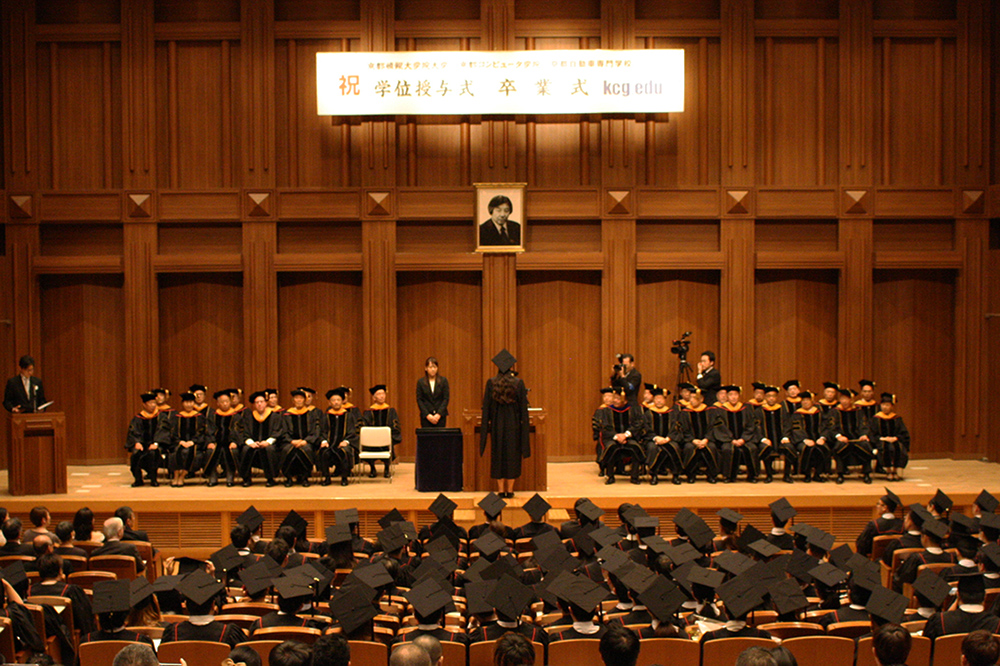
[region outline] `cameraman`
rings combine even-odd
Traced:
[[[627,353],[617,355],[618,363],[613,366],[613,373],[611,377],[611,386],[618,388],[624,388],[627,403],[631,406],[639,406],[638,394],[639,390],[643,385],[641,373],[635,367],[633,355]]]
[[[708,350],[703,352],[698,363],[698,374],[696,380],[697,387],[701,389],[706,396],[715,396],[722,384],[721,376],[718,370],[715,366],[716,357],[713,351]]]

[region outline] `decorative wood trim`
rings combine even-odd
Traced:
[[[721,220],[720,225],[720,236],[721,252],[717,253],[720,272],[720,292],[726,296],[720,299],[720,348],[727,349],[727,371],[734,380],[743,385],[755,380],[756,326],[755,315],[755,225],[753,221],[733,220]]]
[[[122,37],[122,28],[120,24],[107,24],[88,23],[84,24],[37,24],[36,29],[36,40],[41,43],[62,42],[113,42],[120,41]]]
[[[891,251],[883,250],[874,252],[874,259],[873,268],[881,269],[961,269],[963,265],[963,256],[961,251],[929,251],[911,250]]]
[[[807,252],[797,251],[782,252],[760,251],[756,253],[756,269],[833,269],[841,270],[845,264],[845,257],[843,252],[831,252],[817,251]]]
[[[605,265],[603,254],[599,252],[543,252],[535,251],[516,254],[516,269],[521,270],[602,270]]]
[[[321,190],[300,190],[278,189],[277,194],[276,216],[282,220],[340,220],[344,219],[357,220],[361,215],[361,192],[357,189]]]
[[[511,37],[525,38],[552,37],[601,37],[601,19],[560,19],[556,21],[541,19],[514,19]],[[487,2],[493,3],[493,0],[483,0]]]
[[[809,218],[835,218],[837,214],[837,190],[833,188],[812,189],[808,188],[757,188],[756,193],[756,215],[761,218],[782,217]]]
[[[714,252],[674,252],[670,253],[638,251],[636,255],[636,270],[722,270],[726,265],[725,255],[722,251]]]
[[[122,196],[120,192],[76,192],[61,191],[57,192],[44,192],[39,194],[39,219],[46,221],[120,221],[122,217]]]
[[[445,271],[482,271],[484,253],[440,253],[442,254],[396,252],[395,263],[397,272],[404,271],[427,271],[429,266],[433,266],[434,272]]]
[[[881,38],[897,38],[912,39],[916,38],[931,39],[937,38],[954,39],[959,35],[959,22],[955,20],[931,20],[909,19],[902,20],[884,19],[874,19],[872,23],[873,35],[876,39]]]
[[[915,217],[920,218],[943,218],[955,216],[955,191],[950,188],[887,188],[883,187],[877,189],[874,211],[876,217],[903,218]]]
[[[955,335],[955,388],[976,396],[988,395],[988,375],[979,368],[980,350],[984,349],[989,339],[986,316],[990,299],[985,266],[990,240],[989,222],[985,220],[958,220],[956,224],[956,239],[959,249],[961,266],[956,282]],[[984,436],[988,423],[976,401],[956,401],[956,427],[958,436],[955,446],[956,453],[980,457],[989,457],[989,443]]]
[[[453,19],[448,21],[432,20],[411,20],[395,21],[394,31],[397,38],[446,39],[453,39],[477,37],[481,34],[481,22],[477,20],[469,20]]]
[[[241,217],[240,192],[235,190],[199,191],[175,190],[160,190],[159,197],[160,220],[192,220],[196,221],[209,220],[222,220],[239,221]]]
[[[360,271],[362,267],[362,253],[310,254],[299,254],[279,253],[274,256],[274,267],[277,272],[312,272],[335,271]]]
[[[122,255],[104,255],[88,256],[84,255],[70,256],[54,256],[40,255],[34,258],[32,267],[35,275],[52,274],[112,274],[124,272],[124,263]]]
[[[276,225],[272,222],[243,222],[243,263],[244,353],[244,383],[248,386],[272,386],[278,381],[278,337],[277,274],[274,268],[277,240]]]
[[[633,219],[603,219],[602,224],[602,247],[603,261],[602,284],[602,358],[612,358],[616,350],[634,349],[637,338],[637,280],[636,225]]]
[[[232,40],[239,41],[241,37],[241,22],[223,22],[199,21],[197,22],[181,22],[155,23],[154,38],[157,41],[209,41]]]
[[[756,19],[754,23],[754,30],[757,37],[782,38],[836,38],[839,33],[839,21],[835,19]]]
[[[851,218],[839,220],[839,246],[844,253],[844,266],[840,273],[838,295],[838,328],[851,334],[838,336],[838,377],[866,377],[870,375],[874,364],[873,311],[874,288],[873,281],[874,259],[873,242],[873,224],[871,218]]]
[[[157,224],[153,221],[126,223],[123,230],[124,252],[123,258],[124,286],[126,385],[127,394],[134,397],[154,386],[159,386],[159,354],[151,351],[159,349],[159,320],[158,285],[152,260],[156,254],[158,241]]]
[[[601,215],[601,191],[595,188],[565,189],[539,189],[527,188],[525,201],[526,211],[529,220],[546,219],[552,220],[563,219],[598,219]]]
[[[507,253],[492,253],[483,255],[482,314],[483,335],[482,340],[483,378],[493,376],[497,372],[491,360],[500,350],[505,348],[516,357],[518,345],[517,330],[517,300],[516,255]]]
[[[716,218],[721,216],[720,193],[719,188],[675,189],[656,188],[639,188],[634,189],[636,217],[642,218],[669,219]]]
[[[280,40],[302,39],[307,40],[354,39],[359,38],[361,29],[360,22],[356,21],[276,21],[275,26],[275,39]]]
[[[637,37],[697,38],[712,38],[717,39],[721,34],[721,21],[714,19],[635,19],[635,32]]]
[[[182,273],[239,272],[243,271],[243,256],[237,253],[220,253],[216,254],[158,254],[153,257],[153,266],[156,273]]]

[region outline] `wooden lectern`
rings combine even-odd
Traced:
[[[490,447],[492,443],[488,439],[485,453],[480,457],[479,447],[482,418],[481,410],[464,410],[462,424],[463,437],[464,467],[463,483],[465,491],[486,491],[495,490],[496,482],[490,478]],[[522,475],[515,483],[515,491],[535,491],[542,492],[547,490],[547,456],[545,443],[544,428],[547,412],[540,408],[529,408],[531,456],[522,461]]]
[[[41,412],[43,413],[11,414],[11,432],[8,465],[9,491],[11,495],[67,494],[67,477],[65,443],[65,414],[58,412]]]

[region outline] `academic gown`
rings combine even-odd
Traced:
[[[194,468],[199,455],[204,452],[205,442],[206,423],[204,415],[194,409],[190,412],[172,411],[165,418],[161,419],[156,438],[157,443],[168,451],[168,466],[171,472],[178,470],[185,470],[190,473]],[[189,447],[180,446],[180,441],[192,441],[193,445]]]
[[[85,634],[81,634],[80,643],[85,643],[103,641],[116,641],[139,642],[147,645],[155,651],[155,646],[152,640],[149,636],[125,629],[117,631],[95,631]]]
[[[979,629],[983,629],[995,634],[1000,630],[1000,619],[988,610],[976,613],[957,609],[937,613],[927,620],[922,635],[933,640],[939,636],[971,632]]]
[[[227,479],[232,479],[237,470],[239,445],[236,449],[231,449],[230,445],[234,443],[239,444],[239,434],[236,427],[239,420],[239,412],[232,408],[225,411],[214,409],[207,410],[206,423],[206,449],[208,444],[216,444],[215,449],[206,452],[205,472],[212,479],[217,478],[218,468],[221,464]]]
[[[933,553],[926,549],[923,551],[909,555],[901,564],[893,576],[893,587],[895,591],[901,592],[904,584],[911,584],[916,580],[918,567],[925,564],[940,563],[955,563],[956,559],[955,555],[946,551],[939,553]]]
[[[501,627],[495,620],[484,624],[478,628],[468,633],[470,644],[497,640],[508,632],[520,634],[532,642],[548,645],[548,634],[544,628],[530,624],[518,623],[516,628]]]
[[[773,474],[772,469],[773,461],[780,456],[784,458],[785,464],[785,475],[789,477],[797,461],[797,452],[791,442],[786,443],[781,440],[786,438],[790,439],[791,419],[789,413],[781,403],[776,403],[773,407],[766,404],[756,408],[756,418],[758,426],[758,454],[769,477]],[[762,439],[768,439],[771,444],[765,444]]]
[[[897,549],[908,548],[918,548],[922,547],[922,536],[918,531],[915,535],[908,532],[903,534],[898,538],[888,543],[885,548],[882,555],[881,560],[887,566],[891,566],[894,554]]]
[[[704,468],[706,475],[710,481],[715,479],[719,472],[719,458],[718,444],[721,439],[722,420],[718,409],[701,404],[698,409],[689,407],[681,411],[679,421],[683,439],[682,454],[682,463],[689,480],[693,479],[701,468]],[[707,445],[700,449],[694,444],[694,440],[708,439]]]
[[[683,470],[681,459],[682,436],[678,422],[678,413],[669,407],[659,408],[653,405],[644,413],[644,443],[646,464],[650,474],[661,474],[669,470],[677,478]],[[663,444],[658,444],[654,441],[654,437],[669,437],[670,441]]]
[[[771,635],[767,632],[755,627],[746,626],[738,630],[733,631],[724,627],[704,634],[701,638],[701,643],[703,644],[708,641],[727,638],[759,638],[770,639]]]
[[[735,480],[741,465],[745,465],[748,480],[756,479],[759,467],[759,460],[757,456],[756,431],[756,423],[753,407],[740,402],[733,406],[726,402],[719,410],[724,419],[720,433],[721,445],[722,474],[724,479]],[[744,444],[735,447],[732,442],[735,438],[744,440]]]
[[[863,410],[854,407],[844,410],[839,405],[827,412],[827,435],[839,475],[844,475],[851,465],[861,465],[863,473],[867,474],[871,472],[872,449],[872,442],[861,440],[861,436],[869,436],[868,421]],[[837,439],[838,434],[846,437],[848,441],[843,443]]]
[[[530,423],[528,409],[527,390],[522,380],[515,378],[515,399],[509,403],[499,403],[493,397],[493,384],[496,378],[487,379],[483,399],[481,432],[479,448],[480,456],[484,454],[488,435],[491,443],[491,465],[490,476],[494,479],[518,479],[522,472],[522,460],[531,455],[530,440]]]
[[[204,625],[195,625],[188,621],[169,624],[164,628],[161,643],[180,641],[200,641],[219,642],[228,644],[231,648],[240,643],[248,640],[247,634],[236,624],[213,621]]]
[[[408,642],[421,635],[432,635],[440,641],[455,642],[468,645],[470,641],[469,636],[463,632],[454,632],[445,628],[438,627],[432,630],[422,630],[418,629],[398,636],[393,640],[392,644],[396,645]]]
[[[248,633],[251,637],[258,629],[274,627],[306,627],[323,629],[327,627],[327,623],[314,620],[310,618],[299,615],[281,613],[277,611],[273,611],[253,621]]]
[[[240,423],[240,431],[244,445],[241,450],[240,463],[241,475],[245,481],[251,480],[252,468],[256,467],[263,470],[268,481],[273,483],[278,460],[278,452],[284,441],[284,425],[281,415],[266,408],[262,416],[252,409],[242,412]],[[269,446],[254,448],[249,446],[249,442],[264,441],[272,441]]]
[[[811,409],[799,408],[791,415],[790,436],[791,442],[798,452],[798,471],[809,478],[810,474],[824,474],[829,473],[831,454],[828,442],[819,442],[820,438],[824,438],[827,430],[821,410],[814,405]],[[808,446],[805,440],[813,440],[814,446]]]
[[[879,463],[883,468],[904,468],[908,465],[910,436],[902,417],[893,413],[887,416],[879,412],[869,420],[870,437],[876,449]],[[894,442],[888,442],[882,441],[881,437],[895,437],[899,439]]]
[[[599,463],[609,478],[613,478],[615,470],[626,456],[631,457],[630,475],[634,479],[638,479],[641,466],[645,459],[646,453],[639,443],[644,440],[644,418],[641,408],[634,405],[626,404],[619,407],[612,406],[602,412],[601,438],[604,443],[604,451]],[[615,440],[615,435],[627,433],[631,433],[624,443]]]
[[[890,518],[881,516],[876,519],[866,524],[856,541],[856,552],[866,557],[870,557],[873,547],[874,537],[883,535],[894,534],[901,534],[903,529],[903,523],[901,519],[894,516]]]
[[[869,621],[870,617],[867,611],[863,608],[853,608],[849,605],[843,605],[831,612],[817,618],[816,622],[825,627],[831,624],[844,622],[865,621]]]
[[[297,478],[307,478],[311,473],[315,460],[315,450],[319,447],[321,412],[312,406],[306,406],[301,409],[293,407],[284,411],[282,415],[285,437],[280,456],[280,466],[282,473],[287,479]],[[307,443],[300,447],[296,447],[290,442],[301,439]]]
[[[141,411],[131,419],[128,430],[125,447],[130,452],[130,467],[135,482],[142,482],[142,473],[144,470],[149,481],[155,481],[157,472],[163,461],[163,452],[159,449],[150,451],[149,445],[155,443],[160,413],[149,414],[144,411]],[[136,450],[136,444],[142,444],[143,451]]]
[[[599,640],[607,631],[606,626],[600,625],[598,631],[592,634],[586,634],[578,631],[571,626],[559,629],[558,631],[553,630],[549,632],[549,643],[565,640],[588,639]]]
[[[865,416],[866,420],[871,420],[879,410],[879,403],[875,400],[868,401],[862,398],[858,398],[854,403],[855,406],[862,411]]]
[[[345,479],[348,477],[357,457],[359,442],[357,415],[352,411],[342,407],[339,411],[335,411],[331,408],[326,411],[320,423],[321,427],[320,442],[327,441],[329,446],[318,449],[317,462],[317,469],[322,472],[326,481],[330,479],[331,469],[335,469],[335,473]],[[346,440],[349,446],[341,448],[340,443]]]
[[[94,616],[89,598],[83,589],[77,585],[57,581],[53,583],[37,583],[31,586],[29,590],[30,596],[60,596],[69,598],[72,603],[72,611],[74,627],[81,635],[95,631]]]

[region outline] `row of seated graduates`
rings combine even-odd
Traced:
[[[0,575],[5,579],[5,595],[7,616],[12,620],[19,654],[27,651],[42,652],[45,648],[44,637],[55,639],[55,653],[64,661],[71,661],[79,635],[93,630],[94,621],[89,592],[67,578],[77,570],[83,576],[98,560],[90,559],[106,555],[124,555],[134,559],[137,575],[144,570],[145,565],[136,544],[144,544],[155,557],[156,551],[145,532],[133,529],[134,513],[129,506],[118,507],[113,516],[106,521],[102,532],[93,529],[94,513],[85,506],[76,512],[73,521],[61,521],[51,531],[51,516],[46,506],[36,506],[28,513],[32,528],[25,530],[19,517],[9,516],[6,509],[0,507],[0,537],[3,541],[0,551]],[[27,609],[37,607],[43,616],[44,635],[38,631]],[[69,613],[63,616],[56,607],[62,605],[69,606]],[[52,597],[66,599],[67,603],[49,603]]]
[[[743,403],[741,386],[722,386],[716,395],[708,395],[689,383],[679,384],[679,399],[671,406],[666,399],[671,391],[649,383],[642,405],[628,404],[624,388],[602,388],[603,402],[592,415],[592,428],[600,475],[611,485],[628,464],[632,484],[638,484],[643,473],[648,471],[651,485],[657,485],[660,476],[671,472],[673,484],[680,484],[683,475],[692,484],[702,472],[709,483],[735,482],[742,466],[749,482],[756,483],[763,468],[765,484],[773,481],[773,461],[784,460],[783,481],[793,483],[793,474],[800,474],[804,482],[825,481],[835,462],[837,484],[844,483],[851,468],[857,468],[864,483],[871,483],[871,468],[896,481],[908,463],[909,433],[902,418],[895,411],[896,396],[889,393],[873,395],[874,382],[861,380],[862,393],[825,381],[822,398],[801,389],[797,379],[784,382],[785,399],[779,399],[779,388],[754,381],[754,397]]]
[[[373,399],[372,405],[362,410],[350,402],[351,388],[342,386],[325,392],[330,408],[325,410],[314,405],[316,390],[309,387],[299,387],[291,391],[292,407],[287,409],[278,404],[277,389],[267,389],[251,394],[247,405],[242,404],[242,391],[235,387],[214,392],[216,407],[212,409],[205,400],[207,386],[195,383],[181,395],[181,410],[175,410],[166,401],[170,391],[163,388],[150,389],[139,397],[144,406],[130,421],[125,447],[129,452],[134,487],[142,487],[147,479],[153,487],[159,485],[158,469],[167,468],[172,486],[182,487],[187,476],[201,470],[210,487],[218,484],[220,469],[228,487],[235,485],[237,475],[242,476],[244,488],[252,485],[253,468],[263,470],[268,487],[275,485],[275,475],[284,475],[286,487],[297,482],[308,488],[314,468],[322,477],[321,485],[330,485],[333,472],[341,477],[341,485],[347,485],[349,473],[357,459],[359,433],[362,426],[389,426],[393,445],[399,443],[402,437],[398,414],[386,401],[386,385],[380,384],[369,389]],[[387,479],[391,471],[389,461],[384,462],[384,473]],[[269,445],[258,447],[249,443],[265,440]],[[370,462],[371,476],[375,476],[374,462]]]
[[[986,578],[981,572],[958,575],[958,609],[940,612],[952,592],[944,578],[927,572],[913,582],[920,608],[907,612],[908,599],[881,584],[877,564],[845,545],[835,548],[833,536],[803,523],[784,531],[796,512],[784,497],[771,504],[772,534],[763,534],[731,509],[719,510],[721,538],[701,518],[684,508],[673,518],[679,536],[669,542],[656,535],[660,522],[635,504],[623,503],[618,512],[623,525],[614,531],[601,523],[602,509],[583,498],[574,507],[577,518],[557,528],[543,521],[549,505],[537,494],[524,506],[532,520],[514,531],[500,523],[504,501],[492,493],[479,503],[489,521],[467,532],[451,520],[455,504],[442,495],[430,506],[439,521],[418,530],[394,509],[379,521],[381,529],[371,547],[358,551],[357,510],[345,510],[328,529],[324,555],[317,560],[300,556],[314,547],[303,541],[306,522],[292,511],[259,558],[252,554],[265,542],[251,539],[264,520],[252,506],[238,521],[232,544],[212,555],[207,573],[197,566],[192,573],[159,579],[142,601],[172,612],[186,611],[205,625],[184,621],[165,627],[163,640],[195,640],[207,626],[233,642],[244,637],[210,619],[223,592],[255,604],[276,596],[278,608],[253,621],[243,633],[252,637],[261,627],[293,626],[343,632],[349,639],[404,642],[424,632],[459,644],[492,639],[511,629],[543,644],[568,638],[600,638],[609,621],[635,627],[642,637],[683,637],[700,632],[696,620],[704,618],[726,624],[701,636],[701,641],[730,636],[768,636],[765,630],[747,625],[747,615],[765,607],[778,620],[798,620],[809,611],[827,611],[817,621],[821,627],[855,618],[878,624],[922,618],[928,608],[947,634],[955,613],[971,615],[965,607],[982,601]],[[1000,557],[996,544],[984,546],[982,568],[995,574]],[[998,629],[996,615],[984,610],[973,614],[978,628]],[[251,607],[239,603],[222,606],[223,614]],[[518,552],[517,539],[528,539],[530,551]],[[129,594],[142,594],[144,582],[133,583]],[[888,492],[882,503],[898,501]],[[304,550],[292,553],[289,541]],[[211,600],[199,596],[209,589]],[[242,589],[233,587],[237,575]]]

